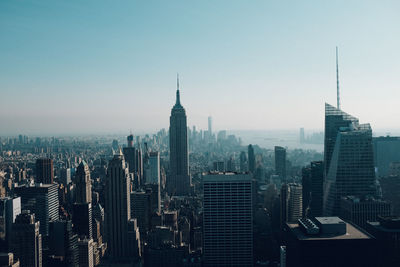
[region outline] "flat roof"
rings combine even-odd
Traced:
[[[327,224],[344,224],[345,222],[341,219],[338,217],[334,216],[332,217],[315,217],[315,220],[322,225]]]
[[[308,235],[303,232],[300,228],[298,223],[287,223],[287,225],[293,233],[297,238],[299,240],[308,240],[312,241],[313,240],[341,240],[362,239],[372,239],[372,236],[358,229],[354,226],[353,225],[346,222],[343,223],[346,223],[346,234],[340,235],[330,235],[324,234],[312,235]]]
[[[251,175],[242,173],[224,172],[210,172],[212,173],[207,173],[203,175],[203,182],[223,182],[242,181],[250,181],[252,180]]]

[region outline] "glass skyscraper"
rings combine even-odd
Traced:
[[[324,211],[327,216],[339,215],[340,201],[340,197],[350,195],[359,197],[372,196],[376,194],[375,178],[372,143],[372,130],[369,124],[359,124],[358,119],[349,115],[342,111],[326,103],[325,108],[325,164],[324,199]]]

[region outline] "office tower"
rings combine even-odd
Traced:
[[[240,154],[240,171],[242,172],[246,172],[248,171],[247,160],[246,154],[243,150]]]
[[[133,147],[134,136],[131,134],[127,137],[128,147]]]
[[[123,258],[129,258],[130,253],[127,249],[128,241],[127,243],[128,222],[131,217],[130,210],[130,188],[129,173],[123,156],[120,150],[120,153],[115,155],[112,160],[110,160],[107,171],[107,178],[105,190],[106,199],[105,204],[105,221],[108,250],[110,257],[115,260]]]
[[[92,226],[93,222],[92,217],[92,204],[90,203],[74,203],[73,206],[73,212],[72,219],[74,232],[81,238],[82,237],[92,238]]]
[[[127,235],[128,243],[128,250],[131,254],[132,259],[138,259],[141,255],[141,248],[140,244],[141,244],[140,238],[140,234],[139,229],[137,225],[137,221],[134,217],[128,221],[128,231]]]
[[[338,217],[317,217],[314,219],[301,219],[297,222],[291,223],[287,223],[283,232],[286,249],[286,267],[294,267],[341,266],[341,267],[368,266],[380,266],[376,264],[377,248],[375,239],[368,233],[347,222],[342,220]]]
[[[39,231],[40,222],[35,222],[35,215],[31,214],[27,211],[23,211],[22,213],[17,216],[13,225],[13,230],[11,247],[14,254],[16,258],[19,258],[21,266],[40,267],[42,266],[42,236]]]
[[[170,150],[170,174],[168,184],[168,193],[171,195],[188,195],[190,192],[190,184],[191,184],[189,172],[189,157],[188,150],[187,127],[187,121],[185,109],[180,103],[179,80],[178,78],[176,97],[176,102],[171,112],[169,133],[170,143],[169,142]]]
[[[255,170],[255,158],[254,149],[252,145],[250,144],[248,147],[248,171],[253,174],[254,174]]]
[[[14,191],[16,195],[21,197],[21,202],[22,210],[28,210],[35,214],[36,220],[40,221],[40,232],[43,236],[47,236],[49,233],[49,222],[52,220],[58,220],[59,216],[58,209],[59,209],[58,188],[57,184],[29,184],[31,185],[26,185],[15,187]]]
[[[304,128],[300,128],[300,130],[299,139],[300,143],[305,143],[305,135]]]
[[[14,198],[8,197],[0,198],[0,247],[7,248],[12,240],[11,241],[12,231],[12,226],[15,221],[16,217],[21,213],[21,198],[19,197]]]
[[[322,216],[323,212],[323,178],[324,166],[322,161],[315,161],[311,162],[310,166],[305,167],[302,171],[303,209],[303,215],[308,217],[312,216],[314,217],[318,216]]]
[[[119,147],[118,140],[114,139],[112,142],[112,148],[114,151],[118,151]]]
[[[284,183],[286,180],[286,149],[282,147],[278,146],[275,146],[274,150],[275,152],[275,174],[280,176],[281,179]]]
[[[68,221],[63,220],[61,221],[54,221],[50,222],[49,227],[49,255],[52,255],[63,258],[64,266],[78,266],[78,236],[73,233],[72,227],[72,223],[69,219]]]
[[[145,189],[147,194],[150,194],[151,200],[151,213],[157,212],[160,213],[161,211],[161,201],[160,184],[147,184]]]
[[[300,184],[292,183],[282,185],[281,192],[281,226],[284,226],[286,222],[294,222],[301,218],[303,214],[302,213],[303,209],[302,204],[303,206],[302,195],[302,187]]]
[[[143,182],[143,158],[142,151],[140,145],[141,141],[140,140],[140,136],[137,136],[137,147],[133,147],[133,136],[132,134],[127,137],[128,145],[128,147],[124,147],[123,150],[123,154],[125,159],[125,163],[127,166],[129,170],[129,172],[134,174],[135,184],[134,182],[135,187],[139,187]]]
[[[150,229],[151,207],[151,194],[145,192],[139,191],[137,192],[133,192],[130,194],[131,200],[131,217],[137,219],[137,224],[141,233],[145,233]]]
[[[232,155],[227,162],[227,164],[226,171],[231,172],[236,172],[236,165],[235,160]]]
[[[376,238],[378,244],[378,248],[375,254],[378,259],[378,266],[400,266],[400,217],[386,216],[378,216],[376,220],[367,222],[366,229],[368,232]]]
[[[372,196],[376,195],[375,175],[372,144],[372,131],[369,124],[359,124],[357,119],[327,104],[326,103],[325,130],[325,150],[326,176],[324,182],[324,211],[326,215],[339,215],[340,197],[350,195],[358,197]]]
[[[240,174],[226,173],[224,174],[208,174],[203,177],[203,190],[204,196],[203,205],[204,209],[203,218],[203,244],[204,266],[253,266],[253,227],[252,192],[253,190],[251,176],[247,174]]]
[[[212,128],[212,118],[210,115],[208,118],[208,133],[210,137],[210,139],[211,139],[213,135]]]
[[[79,261],[79,267],[92,267],[94,266],[93,261],[93,247],[94,249],[93,240],[91,239],[81,239],[83,240],[78,240]]]
[[[378,177],[382,177],[390,175],[390,167],[391,163],[396,162],[400,162],[400,137],[393,137],[387,136],[385,137],[379,137],[373,138],[374,159],[375,165],[377,172]]]
[[[383,177],[379,179],[379,181],[381,188],[382,194],[382,198],[386,200],[387,201],[391,202],[393,210],[393,215],[400,216],[400,193],[399,195],[400,189],[400,176],[386,176],[388,177]]]
[[[150,170],[148,178],[147,176],[146,179],[146,183],[159,184],[160,184],[160,159],[159,152],[150,152],[149,155],[149,164]]]
[[[71,168],[64,168],[62,169],[61,169],[60,173],[60,177],[59,181],[66,186],[67,185],[71,182]]]
[[[54,175],[53,160],[48,158],[42,158],[36,160],[36,177],[35,182],[40,183],[48,184],[52,184],[54,181]]]
[[[376,221],[379,216],[391,216],[391,205],[389,202],[372,198],[367,198],[361,199],[357,197],[351,196],[346,196],[341,198],[340,209],[340,217],[345,220],[353,223],[366,230],[367,221]]]
[[[76,188],[75,190],[76,194],[76,203],[91,203],[92,201],[91,181],[89,168],[86,162],[82,161],[79,165],[76,171],[75,180]]]

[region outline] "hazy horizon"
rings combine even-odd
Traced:
[[[55,135],[136,132],[152,132],[162,128],[168,129],[170,111],[175,101],[176,73],[180,73],[181,101],[186,110],[189,126],[207,129],[207,116],[213,116],[215,129],[273,130],[280,129],[322,129],[324,125],[324,102],[336,105],[335,45],[339,46],[340,85],[342,110],[360,119],[360,123],[370,123],[374,131],[391,132],[400,127],[397,123],[400,113],[397,102],[400,97],[400,30],[399,1],[339,1],[324,3],[318,1],[282,3],[267,1],[244,2],[240,1],[197,2],[175,1],[158,1],[150,2],[122,1],[117,4],[106,1],[71,2],[67,1],[0,1],[0,34],[2,38],[0,45],[0,135],[20,134]]]

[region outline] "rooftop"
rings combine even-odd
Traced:
[[[298,223],[287,223],[287,225],[292,232],[296,237],[299,240],[313,241],[314,240],[340,240],[363,239],[371,239],[372,237],[367,233],[357,228],[351,224],[343,221],[339,218],[337,218],[341,221],[346,224],[346,233],[341,235],[324,234],[312,235],[308,235],[301,230]],[[322,223],[337,223],[337,221],[331,217],[324,217],[328,219],[322,221]]]

